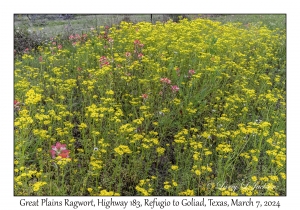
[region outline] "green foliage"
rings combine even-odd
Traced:
[[[23,25],[22,26],[15,28],[14,29],[14,50],[16,55],[18,55],[22,54],[31,50],[37,50],[38,46],[41,46],[45,42],[47,38],[46,37],[42,32],[30,31],[27,26]]]

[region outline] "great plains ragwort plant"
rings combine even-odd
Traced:
[[[14,81],[15,100],[14,105],[15,118],[14,123],[14,195],[110,195],[180,195],[184,196],[207,195],[286,195],[286,143],[285,32],[279,29],[271,30],[263,26],[250,25],[246,28],[239,24],[215,22],[203,19],[188,20],[183,19],[178,22],[154,23],[141,22],[136,24],[124,22],[117,26],[109,27],[100,27],[80,35],[71,35],[67,41],[55,37],[49,45],[33,50],[29,50],[15,60]]]

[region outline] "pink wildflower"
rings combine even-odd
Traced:
[[[131,55],[131,53],[130,52],[126,52],[125,55],[126,57],[130,57]]]
[[[19,101],[15,100],[14,101],[14,110],[18,111],[19,109],[20,111],[20,107],[21,103]]]
[[[99,60],[101,68],[103,65],[109,65],[110,63],[107,57],[105,56],[101,56]]]
[[[162,83],[171,84],[171,80],[167,78],[161,78],[160,80]]]
[[[61,50],[62,49],[62,45],[58,45],[58,49]]]
[[[109,43],[113,43],[115,41],[111,38],[109,38],[108,41]]]
[[[141,53],[139,53],[138,56],[139,59],[143,57],[143,54]]]
[[[81,37],[79,34],[75,34],[75,38],[78,39],[82,38]]]
[[[140,96],[144,99],[147,99],[148,98],[148,94],[142,94],[142,96]]]
[[[59,142],[57,142],[56,145],[53,145],[51,146],[52,148],[50,151],[52,158],[56,158],[54,157],[59,156],[63,158],[68,158],[69,156],[70,150],[67,150],[66,148],[66,144],[62,144]]]
[[[141,44],[139,40],[134,40],[134,45],[138,45]]]
[[[190,75],[191,75],[195,74],[195,70],[192,69],[188,71]]]
[[[101,62],[103,62],[107,60],[107,57],[105,56],[101,56],[99,60]]]
[[[179,91],[179,87],[176,85],[172,86],[171,87],[172,91],[175,92]]]

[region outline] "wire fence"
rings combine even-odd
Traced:
[[[122,20],[123,21],[135,23],[143,21],[155,23],[156,21],[165,22],[171,19],[174,21],[178,21],[180,16],[184,18],[188,18],[190,19],[199,17],[214,16],[209,14],[15,14],[14,18],[15,26],[20,26],[20,24],[26,24],[30,27],[43,27],[51,25],[51,26],[67,24],[72,25],[81,24],[85,25],[89,25],[92,27],[96,27],[99,25],[106,25],[111,26],[115,24],[119,24]]]
[[[96,28],[100,26],[107,26],[118,25],[122,21],[130,22],[135,23],[144,21],[149,22],[155,23],[158,21],[165,22],[171,19],[174,21],[178,21],[180,16],[187,18],[192,18],[198,15],[174,14],[14,14],[14,23],[15,29],[20,27],[27,28],[31,32],[39,33],[44,32],[47,36],[52,37],[57,35],[68,34],[83,33],[90,30],[92,28]]]
[[[178,16],[189,17],[194,16],[196,15],[182,14],[94,14],[96,15],[90,14],[37,14],[16,14],[15,17],[15,21],[24,21],[25,19],[29,20],[32,24],[47,24],[47,21],[60,20],[71,20],[83,18],[88,17],[92,17],[92,19],[101,19],[111,24],[115,24],[121,21],[137,22],[144,21],[151,22],[162,21],[166,21],[170,19],[178,19]]]
[[[58,36],[66,40],[70,35],[86,33],[93,28],[96,29],[100,26],[109,26],[118,25],[122,21],[135,23],[144,21],[154,23],[158,21],[165,22],[171,19],[176,22],[179,21],[180,17],[190,19],[207,16],[208,15],[190,14],[14,14],[14,29],[15,39],[14,37],[15,50],[23,52],[25,48],[35,47],[43,43],[47,43],[52,38]]]

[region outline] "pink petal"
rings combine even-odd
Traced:
[[[50,150],[50,151],[52,158],[55,158],[56,154],[57,153],[53,150]]]
[[[53,145],[51,146],[52,150],[57,151],[58,150],[56,146]]]
[[[70,151],[68,150],[65,150],[61,151],[62,152],[58,155],[61,156],[63,158],[68,158],[69,156]]]
[[[59,149],[60,149],[61,145],[61,143],[59,142],[56,143],[56,148]]]

